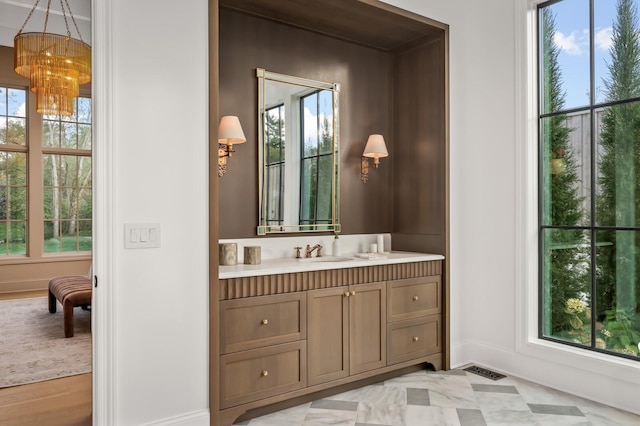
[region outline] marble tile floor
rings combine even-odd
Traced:
[[[457,425],[466,426],[499,425],[585,425],[640,425],[640,416],[623,411],[511,376],[495,381],[461,369],[455,369],[447,372],[416,372],[374,385],[361,388],[239,423],[236,425],[263,426],[317,426],[322,425],[343,426],[371,426],[375,425],[394,426]]]

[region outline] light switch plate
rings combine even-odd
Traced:
[[[161,235],[161,228],[159,223],[127,223],[125,226],[125,248],[155,248],[160,247]]]

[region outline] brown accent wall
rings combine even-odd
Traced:
[[[394,249],[442,254],[447,256],[447,183],[448,167],[446,138],[447,134],[446,65],[444,59],[446,55],[444,36],[432,39],[421,45],[398,54],[396,58],[394,80],[394,133],[396,142],[392,159],[393,171],[392,238]]]
[[[380,169],[371,169],[369,182],[365,185],[360,181],[360,158],[369,134],[382,133],[391,152],[394,146],[392,89],[394,60],[392,54],[330,37],[221,8],[220,13],[220,96],[219,101],[220,115],[239,115],[248,142],[235,147],[236,152],[228,162],[226,175],[219,180],[220,238],[246,238],[255,236],[258,222],[257,103],[257,87],[256,68],[323,81],[340,83],[340,191],[342,232],[348,234],[384,232],[391,232],[391,168],[388,159],[382,159]]]

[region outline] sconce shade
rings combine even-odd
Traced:
[[[361,179],[364,184],[368,181],[369,171],[369,165],[368,158],[373,158],[374,167],[377,168],[380,163],[380,158],[389,156],[383,136],[378,134],[371,134],[369,137],[361,159]]]
[[[366,146],[362,155],[365,157],[373,158],[375,159],[388,156],[388,152],[386,146],[383,136],[378,134],[374,134],[369,136]]]
[[[246,142],[246,138],[244,134],[239,120],[237,116],[223,116],[220,120],[218,133],[219,143],[227,145],[240,144]]]

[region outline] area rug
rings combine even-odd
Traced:
[[[80,308],[74,309],[75,321],[74,337],[64,338],[62,306],[58,303],[58,308],[55,314],[49,313],[47,296],[27,299],[7,300],[0,301],[0,388],[31,383],[90,372],[92,364],[91,345],[91,313]]]

